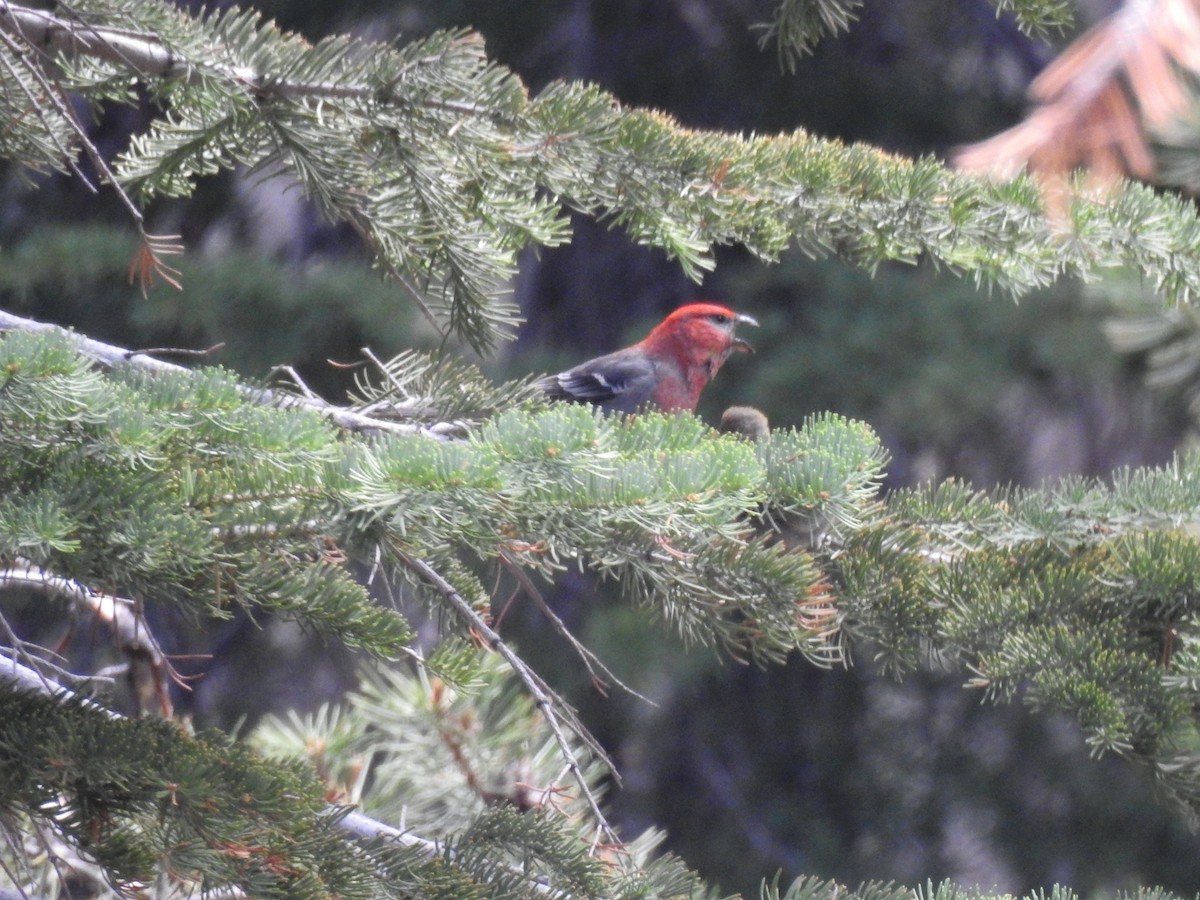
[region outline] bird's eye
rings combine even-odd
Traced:
[[[733,319],[730,315],[722,313],[715,313],[710,316],[711,320],[717,323],[724,324],[729,322]]]

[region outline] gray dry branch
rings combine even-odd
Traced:
[[[135,601],[92,589],[78,582],[55,575],[29,564],[0,570],[0,593],[9,588],[21,588],[55,596],[65,597],[88,612],[107,626],[117,647],[126,659],[126,674],[140,713],[144,714],[155,708],[163,718],[170,718],[173,713],[169,682],[186,685],[161,649]]]
[[[309,409],[319,413],[341,428],[364,434],[421,434],[442,441],[446,429],[414,425],[363,415],[351,410],[331,404],[314,395],[300,395],[263,388],[244,388],[246,399],[259,405]],[[133,365],[154,373],[178,373],[190,371],[184,367],[163,361],[141,352],[122,348],[79,335],[55,325],[17,316],[0,309],[0,333],[8,331],[23,331],[38,334],[51,332],[66,336],[82,354],[107,369],[122,365]]]

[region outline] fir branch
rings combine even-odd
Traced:
[[[0,682],[6,683],[10,689],[38,694],[58,699],[70,699],[80,704],[82,708],[113,718],[120,718],[118,714],[95,702],[53,682],[36,669],[10,658],[5,661],[0,661]]]
[[[156,274],[177,288],[181,286],[176,279],[178,272],[163,262],[162,256],[182,252],[182,246],[175,243],[168,237],[151,235],[146,232],[143,214],[126,192],[93,142],[67,106],[65,99],[59,96],[61,88],[51,83],[42,73],[40,67],[33,62],[20,44],[0,27],[0,40],[24,63],[29,75],[40,85],[45,102],[72,133],[103,180],[111,187],[134,223],[141,242],[134,264],[141,274],[141,283],[144,294]],[[6,4],[0,10],[0,26],[7,21],[4,14],[9,11]],[[71,167],[77,174],[81,174],[72,160]],[[72,155],[66,153],[66,158],[70,160]]]
[[[605,663],[571,633],[566,624],[554,611],[520,564],[509,552],[501,551],[499,558],[506,571],[510,572],[517,581],[519,588],[537,607],[550,622],[555,631],[567,642],[586,667],[593,684],[600,692],[606,695],[608,686],[614,684],[623,691],[653,707],[657,704],[628,685],[612,672]]]
[[[202,63],[176,52],[158,34],[89,23],[83,16],[84,3],[69,19],[46,11],[23,7],[4,0],[0,5],[0,30],[19,38],[30,47],[47,54],[62,53],[72,56],[90,56],[123,68],[131,68],[141,76],[199,82],[208,77],[219,76],[243,85],[263,95],[285,97],[319,97],[332,100],[347,99],[370,100],[378,95],[379,87],[367,84],[319,83],[281,79],[271,73],[211,60]],[[430,107],[477,115],[485,110],[475,105],[430,99],[425,101]]]
[[[74,132],[70,119],[62,116],[48,97],[43,103],[44,80],[36,69],[27,65],[23,54],[19,50],[11,56],[0,49],[0,64],[8,74],[8,81],[15,83],[28,105],[22,109],[15,104],[10,90],[0,91],[0,102],[5,104],[4,111],[12,124],[32,114],[42,126],[41,133],[36,129],[10,127],[0,139],[0,150],[23,161],[24,165],[34,169],[43,164],[59,170],[68,169],[94,194],[95,188],[79,169],[69,144]],[[12,41],[5,36],[2,42],[8,48]]]
[[[318,839],[353,838],[355,842],[327,848],[344,856],[340,872],[326,870],[323,874],[341,878],[361,877],[369,872],[386,879],[393,866],[417,860],[441,869],[447,864],[467,872],[492,871],[497,878],[520,884],[522,895],[556,894],[581,878],[592,888],[587,895],[598,895],[603,889],[598,879],[610,876],[610,867],[584,857],[569,830],[548,827],[545,820],[534,821],[530,813],[497,819],[496,811],[477,818],[461,839],[433,841],[343,806],[311,806],[312,790],[277,809],[265,804],[257,807],[256,841],[270,841],[266,827],[284,823],[304,835],[306,817],[315,815],[323,825],[337,830]],[[45,697],[68,704],[65,711],[99,715],[119,725],[138,726],[41,677],[37,672],[15,662],[1,662],[0,667],[0,699],[8,691]],[[209,822],[204,825],[204,841],[242,861],[241,874],[246,875],[266,847],[247,847],[248,853],[235,852],[241,844],[221,839],[227,827]],[[287,883],[288,878],[300,874],[292,867],[314,850],[312,835],[264,862]],[[153,767],[163,751],[204,750],[182,732],[168,732],[146,746]],[[221,778],[238,778],[257,767],[268,771],[274,763],[242,755],[213,770]],[[170,820],[188,807],[183,785],[169,784],[164,789],[174,803],[155,803],[155,817]],[[341,889],[347,896],[383,896],[376,886],[354,887],[354,882],[343,881]],[[549,878],[529,877],[527,853],[538,853]],[[250,889],[249,895],[299,895],[299,885],[290,893],[267,889],[262,894]],[[195,840],[187,828],[174,834],[174,841]],[[175,848],[176,859],[186,859],[185,843]],[[233,884],[267,884],[233,878]],[[192,751],[185,761],[196,767],[196,755]],[[517,864],[505,862],[511,853]]]
[[[329,812],[343,830],[356,837],[368,840],[385,839],[409,848],[415,848],[431,858],[435,857],[443,851],[437,842],[426,840],[389,824],[375,819],[357,810],[345,808],[330,807]],[[5,682],[10,689],[33,693],[57,699],[70,699],[81,704],[83,708],[114,718],[121,718],[118,714],[65,688],[50,681],[34,669],[11,660],[0,664],[0,681]]]
[[[4,0],[0,5],[0,30],[16,36],[28,45],[47,53],[64,53],[72,55],[87,55],[123,67],[127,66],[146,76],[175,77],[192,74],[190,62],[175,55],[157,36],[64,19],[46,11],[19,6]],[[254,74],[246,71],[228,70],[228,76],[239,79]]]
[[[98,716],[107,721],[120,724],[133,724],[112,711],[48,680],[35,670],[12,660],[0,662],[0,696],[10,693],[30,694],[51,699],[84,716]],[[315,811],[317,815],[349,836],[381,846],[392,845],[416,852],[429,859],[436,859],[445,852],[438,843],[426,840],[347,808],[329,806]],[[144,749],[148,755],[182,751],[193,756],[191,764],[196,765],[195,750],[203,750],[203,746],[187,747],[193,740],[180,731],[172,729],[157,733],[154,740],[147,742]],[[261,805],[256,815],[273,817],[281,825],[291,820],[295,835],[299,837],[308,826],[303,810],[309,799],[294,795],[277,811]],[[226,775],[236,778],[238,768],[258,768],[265,772],[279,765],[250,760],[244,757],[225,761]],[[213,852],[236,850],[233,842],[222,846],[219,839],[223,826],[213,830],[211,815],[206,839],[214,842]],[[187,801],[177,795],[173,803],[152,804],[164,813],[177,817]],[[300,856],[311,851],[311,835],[295,841],[294,851]],[[251,869],[254,855],[261,854],[263,848],[257,848],[253,853],[245,855],[243,871]],[[221,796],[219,801],[213,801],[215,811],[231,798]],[[269,802],[268,797],[254,798],[243,795],[239,802],[261,800]],[[287,853],[280,855],[279,862],[294,861]],[[262,840],[268,838],[260,825],[256,830]],[[181,785],[167,785],[174,791],[182,790]],[[276,872],[287,873],[286,866],[280,865]],[[113,767],[122,763],[114,756]],[[96,764],[103,765],[103,759],[96,759]],[[154,779],[154,775],[147,773],[147,779]]]
[[[355,374],[357,396],[353,398],[355,409],[362,414],[376,417],[428,422],[440,432],[454,431],[464,437],[470,425],[507,410],[544,401],[544,394],[536,386],[533,379],[497,384],[487,379],[477,366],[450,355],[407,351],[386,362],[379,359],[368,346],[361,349],[372,369]]]
[[[427,840],[386,823],[370,817],[360,811],[351,809],[338,811],[338,823],[341,828],[358,838],[365,840],[377,840],[382,839],[399,844],[405,847],[416,849],[429,858],[433,858],[441,854],[442,849],[437,842]]]
[[[609,891],[592,889],[585,896],[625,896],[614,888],[613,875],[654,879],[638,855],[639,839],[616,854],[593,858],[588,852],[591,815],[577,793],[557,783],[563,774],[561,752],[541,712],[517,684],[510,667],[495,653],[460,644],[449,652],[460,675],[454,686],[431,674],[443,665],[430,661],[412,671],[406,667],[373,669],[347,702],[303,716],[295,714],[267,719],[249,736],[251,742],[273,758],[307,757],[324,777],[328,796],[351,797],[384,819],[397,818],[412,832],[438,837],[444,856],[492,881],[515,879],[514,896],[562,891],[562,882],[577,865],[604,879]],[[583,763],[588,782],[596,782],[605,773],[590,754]],[[485,827],[492,834],[486,850],[477,839]]]
[[[980,492],[951,482],[931,489],[897,491],[832,553],[831,565],[845,632],[873,649],[884,670],[899,674],[926,665],[968,673],[967,684],[995,703],[1021,698],[1034,708],[1061,711],[1076,716],[1094,753],[1113,752],[1149,769],[1189,822],[1200,822],[1200,792],[1195,787],[1200,758],[1181,736],[1194,732],[1200,675],[1196,630],[1200,544],[1196,537],[1200,458],[1190,452],[1165,467],[1118,473],[1110,485],[1070,478],[1053,489]]]
[[[1045,39],[1053,32],[1061,32],[1072,24],[1074,17],[1074,4],[1068,0],[991,0],[998,14],[1010,14],[1014,16],[1019,28],[1027,34]]]
[[[381,538],[417,553],[457,552],[483,563],[502,558],[541,573],[553,572],[563,559],[592,560],[593,567],[638,588],[634,596],[691,639],[724,645],[737,654],[767,660],[799,644],[809,653],[811,638],[828,630],[816,622],[823,577],[810,558],[746,544],[743,516],[756,510],[764,483],[764,469],[750,446],[720,439],[692,416],[643,416],[626,421],[605,419],[580,406],[508,411],[487,421],[469,441],[435,441],[416,433],[371,442],[342,441],[313,416],[253,406],[256,397],[219,370],[191,372],[152,360],[155,377],[140,367],[120,366],[106,379],[70,351],[80,346],[67,335],[43,343],[20,333],[8,339],[14,383],[3,399],[14,424],[44,430],[45,448],[12,454],[7,479],[22,488],[0,512],[10,552],[78,578],[84,573],[149,601],[184,599],[214,613],[229,601],[284,611],[386,653],[398,652],[402,636],[349,579],[342,565],[349,555],[370,554]],[[780,436],[780,456],[766,482],[773,494],[798,466],[805,502],[823,504],[850,523],[873,474],[874,436],[846,423],[830,423],[827,438],[814,438],[808,451]],[[100,468],[107,490],[78,496],[69,491],[80,475],[73,461],[52,454],[51,445],[94,460],[135,460],[147,469]],[[112,526],[101,531],[89,524],[101,518]]]
[[[504,641],[457,590],[429,564],[400,551],[399,555],[406,565],[427,582],[445,599],[465,623],[487,642],[487,646],[504,657],[544,717],[563,755],[566,766],[577,784],[592,813],[598,839],[618,840],[590,786],[583,776],[583,771],[558,721],[557,707],[570,716],[572,731],[598,755],[615,776],[616,769],[601,747],[548,685]]]
[[[0,309],[0,333],[7,331],[20,331],[38,334],[57,334],[69,340],[81,354],[107,368],[123,365],[131,365],[152,374],[181,374],[191,372],[184,367],[163,361],[138,351],[128,350],[76,334],[58,326],[24,318]],[[409,434],[420,433],[441,440],[440,432],[429,428],[363,415],[354,411],[333,405],[318,398],[274,391],[262,388],[245,387],[241,389],[247,400],[260,405],[287,408],[309,409],[319,413],[340,427],[350,431],[371,434]]]
[[[598,839],[617,841],[616,833],[608,823],[591,788],[586,781],[577,758],[559,724],[556,707],[567,712],[566,706],[545,683],[507,644],[488,624],[456,589],[428,563],[402,552],[397,552],[404,563],[439,592],[468,626],[485,640],[489,648],[500,654],[513,670],[534,701],[552,732],[572,776],[575,780],[592,814]],[[599,746],[582,725],[573,721],[572,729],[609,767],[615,773],[615,768]]]
[[[755,30],[760,31],[760,48],[764,48],[774,40],[781,65],[794,74],[798,60],[812,52],[816,44],[825,36],[834,36],[840,31],[847,30],[863,0],[778,0],[771,22],[754,25]]]
[[[239,163],[272,171],[281,164],[330,215],[349,222],[364,236],[384,270],[395,276],[439,323],[483,351],[510,334],[519,319],[505,295],[518,250],[530,244],[555,245],[569,236],[564,207],[611,218],[637,241],[662,248],[696,278],[712,267],[714,247],[738,242],[762,259],[773,260],[792,243],[817,256],[832,253],[870,270],[883,261],[928,259],[949,271],[1018,295],[1062,276],[1086,277],[1117,264],[1134,264],[1172,302],[1190,302],[1200,293],[1197,218],[1189,205],[1128,184],[1104,196],[1090,196],[1082,184],[1072,185],[1052,219],[1035,181],[985,182],[951,172],[934,159],[904,160],[863,145],[848,146],[801,133],[747,137],[686,129],[665,115],[620,107],[611,95],[588,85],[552,84],[532,100],[512,73],[488,62],[478,35],[446,32],[400,49],[335,39],[313,46],[244,12],[200,20],[174,11],[154,22],[164,35],[63,20],[7,4],[0,25],[78,54],[100,54],[100,64],[138,75],[170,101],[170,112],[139,137],[117,173],[150,194],[186,194],[199,175]],[[795,10],[845,9],[845,0],[794,3]],[[104,23],[105,2],[90,0],[78,13]],[[95,94],[102,90],[81,80],[77,89]]]

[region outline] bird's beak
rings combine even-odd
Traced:
[[[732,344],[732,348],[741,352],[755,353],[754,349],[748,342],[741,338],[734,336]],[[759,327],[758,321],[749,315],[741,314],[737,314],[735,322],[740,325],[747,325]]]

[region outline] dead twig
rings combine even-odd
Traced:
[[[560,617],[555,613],[523,567],[507,554],[501,553],[500,558],[501,562],[517,581],[520,587],[549,620],[556,631],[568,642],[584,664],[593,682],[602,694],[607,694],[605,689],[610,682],[627,693],[653,707],[658,707],[655,702],[625,683],[608,668],[598,656],[575,637]]]
[[[559,721],[559,709],[566,718],[573,733],[599,757],[616,777],[616,770],[607,755],[569,708],[527,664],[518,656],[459,592],[455,587],[428,563],[397,549],[396,555],[408,568],[441,594],[473,631],[482,637],[490,648],[502,656],[524,686],[543,715],[565,760],[566,767],[578,785],[594,819],[598,844],[602,838],[615,842],[619,840],[603,813]]]

